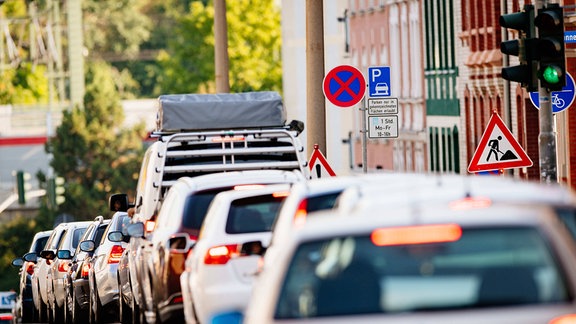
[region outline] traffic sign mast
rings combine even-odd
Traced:
[[[521,65],[502,68],[502,78],[509,81],[519,82],[529,93],[538,89],[539,97],[539,158],[541,182],[549,183],[557,181],[556,140],[553,128],[553,123],[551,95],[551,91],[561,91],[566,84],[566,73],[563,8],[556,4],[549,4],[547,0],[535,0],[535,5],[525,5],[524,11],[515,13],[502,15],[500,19],[500,27],[519,30],[519,39],[513,40],[506,40],[501,43],[501,53],[509,55],[518,56]],[[538,10],[536,16],[534,10]]]
[[[538,13],[535,21],[538,32],[538,37],[545,52],[541,58],[539,74],[539,102],[540,106],[539,115],[539,124],[540,128],[539,141],[539,155],[541,182],[550,183],[557,181],[556,139],[553,127],[553,121],[551,97],[551,91],[561,89],[564,84],[566,76],[565,65],[563,8],[556,4],[548,4],[548,0],[536,0],[536,6]]]

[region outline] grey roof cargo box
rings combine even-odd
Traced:
[[[286,113],[282,103],[282,98],[277,92],[268,91],[264,92],[229,93],[211,94],[184,94],[162,95],[158,98],[159,104],[157,119],[157,131],[165,132],[189,130],[220,129],[284,126],[286,121]]]

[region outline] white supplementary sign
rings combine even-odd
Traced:
[[[387,115],[385,116],[368,116],[368,123],[369,127],[368,134],[370,138],[394,138],[398,137],[398,115]]]
[[[369,98],[368,101],[368,112],[370,115],[385,114],[398,114],[398,98]]]

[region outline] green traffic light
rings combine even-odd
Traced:
[[[542,74],[543,79],[549,84],[557,84],[560,82],[561,74],[562,74],[559,68],[555,66],[547,66],[544,70]]]

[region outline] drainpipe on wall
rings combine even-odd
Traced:
[[[509,129],[511,129],[511,100],[510,85],[510,81],[506,80],[504,81],[503,96],[503,104],[504,102],[503,110],[503,114],[502,118]],[[501,15],[508,14],[507,0],[501,0]],[[502,42],[508,41],[508,33],[506,28],[501,28],[501,34]],[[509,67],[509,55],[503,55],[502,67]]]

